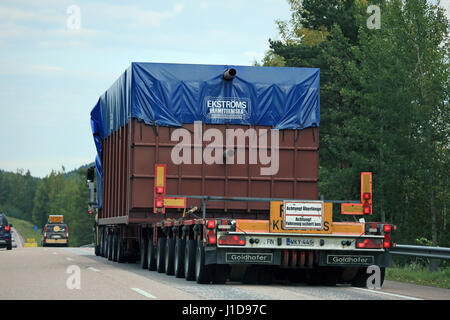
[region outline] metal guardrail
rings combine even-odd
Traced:
[[[450,259],[450,248],[442,247],[419,246],[409,245],[401,245],[399,244],[395,247],[390,249],[390,253],[394,255],[400,255],[418,257],[422,257],[434,259]]]

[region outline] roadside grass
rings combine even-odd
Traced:
[[[41,244],[41,230],[39,227],[36,233],[34,230],[34,225],[30,222],[23,220],[11,217],[7,217],[8,223],[13,225],[13,229],[14,228],[23,236],[24,240],[25,243],[28,237],[29,238],[34,238],[37,243],[37,244],[40,248]]]
[[[426,267],[418,265],[414,265],[400,266],[396,266],[393,268],[386,268],[386,274],[385,278],[388,280],[398,281],[420,285],[436,287],[450,289],[450,267],[439,268],[437,272],[432,272]]]

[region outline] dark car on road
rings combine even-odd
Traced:
[[[0,248],[7,248],[7,250],[11,250],[12,248],[12,240],[11,229],[12,225],[8,224],[7,219],[5,214],[1,213],[0,214]]]
[[[69,247],[69,233],[67,224],[63,223],[47,223],[44,227],[43,232],[42,247],[51,246],[64,246]]]

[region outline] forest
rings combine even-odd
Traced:
[[[43,178],[36,178],[31,176],[29,171],[19,170],[16,173],[0,170],[0,212],[4,212],[8,216],[31,222],[41,229],[46,222],[49,214],[60,214],[64,215],[64,221],[68,224],[70,232],[70,246],[78,246],[93,243],[93,235],[94,217],[87,212],[88,190],[86,183],[86,173],[88,164],[74,171],[66,173],[63,166],[59,171],[52,170],[49,175]],[[35,239],[39,241],[39,236]]]
[[[321,69],[320,102],[321,106],[320,137],[319,193],[326,199],[360,199],[360,172],[373,171],[373,215],[365,218],[369,221],[385,221],[397,225],[394,241],[403,244],[431,244],[437,246],[450,246],[448,207],[449,203],[448,176],[450,171],[449,150],[450,117],[449,102],[449,21],[438,1],[415,0],[288,0],[291,7],[291,20],[278,20],[279,40],[269,39],[270,48],[262,61],[255,61],[255,65],[270,67],[313,67]],[[80,245],[92,242],[93,217],[87,213],[88,192],[85,181],[85,167],[67,174],[63,168],[41,179],[32,177],[29,171],[19,170],[15,173],[0,171],[0,210],[8,215],[29,221],[41,227],[49,214],[63,214],[71,229],[71,245]],[[334,220],[352,220],[360,217],[339,215],[339,208],[335,206]]]
[[[439,1],[415,0],[288,0],[291,7],[291,20],[277,22],[281,40],[269,40],[270,49],[258,65],[284,67],[315,67],[321,69],[320,101],[321,105],[319,191],[327,199],[358,199],[360,172],[373,171],[373,216],[365,220],[390,222],[397,226],[395,241],[404,244],[430,243],[436,246],[450,246],[448,207],[449,202],[448,175],[450,171],[449,150],[450,117],[449,102],[449,22]],[[334,219],[346,219],[336,211]]]

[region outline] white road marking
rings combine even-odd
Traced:
[[[69,257],[66,257],[66,260],[71,261],[73,261],[73,259]]]
[[[57,252],[53,252],[54,256],[55,255],[59,254]]]
[[[372,293],[382,294],[395,297],[411,300],[422,300],[424,299],[407,296],[397,294],[386,292],[375,290],[360,288],[356,287],[352,287],[350,288],[360,290]]]
[[[100,270],[93,267],[89,267],[86,269],[88,269],[95,272],[100,272]]]
[[[156,299],[156,297],[145,291],[138,288],[132,288],[130,289],[148,298],[152,299]]]

